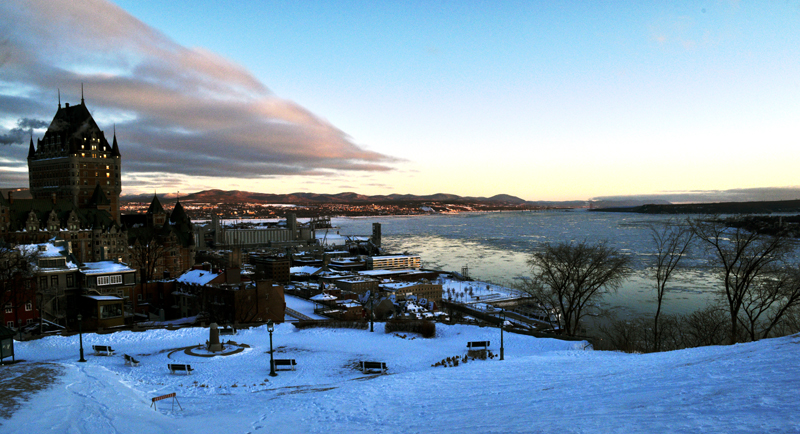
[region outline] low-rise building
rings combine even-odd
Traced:
[[[379,282],[380,280],[361,276],[354,276],[347,278],[335,281],[335,284],[340,290],[360,294],[365,294],[368,290],[372,293],[378,290]]]
[[[419,269],[421,265],[420,255],[391,255],[389,256],[373,256],[367,258],[367,269],[377,270],[379,269],[388,270],[411,269]]]
[[[176,303],[174,307],[182,318],[202,314],[210,321],[220,323],[250,323],[271,321],[280,323],[284,320],[286,305],[282,286],[273,284],[271,280],[261,280],[254,282],[243,282],[240,278],[240,269],[228,269],[221,273],[213,273],[203,270],[192,270],[178,278],[173,296]]]
[[[425,300],[427,305],[434,302],[434,309],[438,307],[441,303],[443,292],[441,284],[436,284],[424,281],[418,282],[389,282],[380,284],[380,291],[389,294],[394,294],[396,301],[402,301],[407,299],[411,295],[415,296],[418,301]]]

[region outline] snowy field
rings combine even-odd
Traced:
[[[500,349],[498,329],[437,324],[437,338],[425,339],[412,335],[383,333],[383,326],[376,323],[376,331],[325,329],[298,330],[289,323],[277,325],[273,337],[277,358],[294,358],[298,361],[297,371],[280,371],[277,377],[269,377],[269,335],[264,327],[240,331],[237,335],[224,337],[250,346],[241,353],[223,357],[203,358],[189,356],[179,349],[206,342],[208,329],[157,330],[84,336],[88,362],[78,364],[78,337],[52,337],[16,344],[17,356],[25,364],[57,367],[61,372],[47,389],[35,393],[8,419],[0,419],[2,433],[451,433],[655,433],[662,432],[777,433],[800,432],[800,335],[746,344],[643,355],[591,351],[581,342],[567,342],[505,333],[505,360],[470,361],[457,367],[443,368],[430,366],[446,357],[465,354],[466,341],[490,340],[493,351]],[[353,368],[360,359],[387,362],[389,375],[366,375]],[[171,410],[171,400],[159,401],[157,412],[150,408],[152,397],[175,392],[182,409]],[[190,363],[195,370],[191,375],[170,375],[167,363]],[[111,345],[118,355],[108,357],[91,355],[91,344]],[[122,355],[129,354],[142,361],[139,367],[125,366]]]

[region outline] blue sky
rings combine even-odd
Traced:
[[[116,121],[124,162],[123,192],[191,190],[210,187],[289,193],[294,191],[427,194],[439,192],[479,196],[506,193],[533,200],[588,199],[592,197],[798,186],[796,179],[800,85],[800,2],[673,2],[633,5],[628,2],[305,2],[118,1],[113,4],[85,0],[52,4],[36,1],[13,3],[1,24],[12,29],[11,45],[34,51],[39,62],[58,66],[45,80],[22,79],[26,64],[14,75],[0,69],[0,95],[41,98],[80,81],[87,82],[87,102],[99,123]],[[49,51],[40,47],[47,37],[25,35],[44,24],[93,13],[106,22],[89,37],[70,36]],[[0,107],[0,137],[28,118],[49,120],[53,113]],[[165,130],[168,138],[158,164],[147,160]],[[22,157],[4,159],[8,173],[17,173]],[[270,125],[250,130],[259,115]],[[186,97],[186,103],[162,108],[177,97]],[[2,185],[14,184],[14,177],[4,177]],[[109,44],[98,44],[94,38],[109,38]],[[122,86],[128,91],[104,96]],[[69,76],[59,84],[58,70]],[[24,147],[9,143],[10,152]],[[74,21],[61,22],[74,31]],[[52,112],[56,101],[45,101]]]

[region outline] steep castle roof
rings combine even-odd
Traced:
[[[102,189],[98,183],[95,189],[91,198],[89,204],[93,206],[106,206],[111,204],[111,201],[107,197]]]
[[[153,200],[152,200],[150,205],[146,213],[146,214],[150,215],[155,214],[161,214],[165,213],[165,211],[157,196],[157,195],[154,194]]]
[[[189,222],[189,218],[180,202],[177,200],[175,206],[170,216],[170,220],[173,224]]]
[[[119,156],[118,144],[115,152],[106,139],[103,132],[96,123],[82,99],[81,104],[71,106],[67,103],[65,107],[59,107],[43,138],[38,140],[34,151],[32,140],[28,158],[35,158],[39,152],[45,152],[44,158],[49,158],[55,155],[72,154],[88,149],[86,139],[92,138],[96,139],[97,151],[110,153],[114,156]]]

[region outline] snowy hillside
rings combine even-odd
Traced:
[[[637,355],[591,351],[582,344],[505,333],[505,360],[470,361],[455,368],[430,367],[442,358],[466,354],[466,341],[490,340],[493,351],[499,350],[499,330],[490,328],[437,325],[437,337],[432,339],[383,333],[383,326],[376,323],[376,331],[317,329],[299,330],[289,323],[277,325],[273,337],[277,358],[294,358],[298,361],[297,371],[279,371],[277,377],[269,377],[269,336],[265,327],[241,331],[229,339],[250,347],[230,356],[207,358],[190,356],[180,349],[204,343],[209,330],[196,328],[174,331],[122,332],[106,335],[84,334],[88,363],[78,363],[78,337],[51,337],[35,341],[16,343],[17,357],[27,362],[2,369],[16,369],[38,363],[51,363],[62,372],[48,389],[32,394],[9,419],[0,419],[2,433],[42,432],[69,433],[444,433],[700,432],[784,433],[800,431],[800,335],[735,346],[701,348],[660,354]],[[386,361],[389,375],[364,375],[353,367],[360,360]],[[172,411],[170,399],[158,402],[158,412],[150,408],[151,398],[174,392],[183,410]],[[195,370],[191,375],[170,375],[167,363],[190,363]],[[92,355],[91,344],[111,345],[118,355],[106,357]],[[122,354],[129,354],[142,361],[139,367],[125,366]]]

